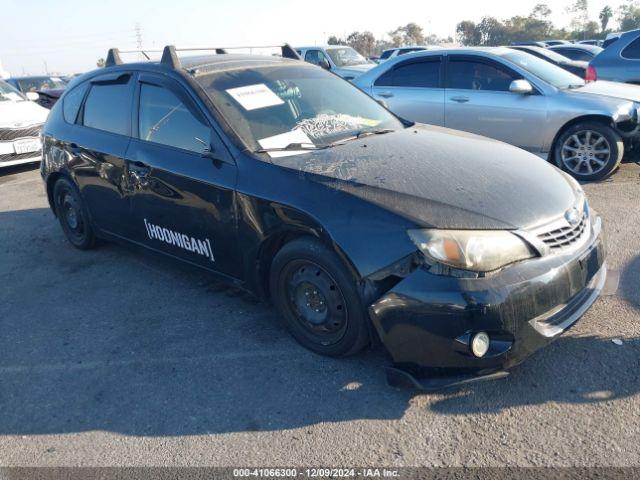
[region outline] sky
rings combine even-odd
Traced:
[[[456,24],[462,20],[478,21],[486,15],[502,18],[528,14],[537,3],[546,3],[552,10],[551,20],[558,26],[568,26],[570,19],[565,10],[572,0],[456,0],[449,2],[436,2],[429,0],[404,0],[400,2],[348,0],[179,0],[60,0],[53,2],[42,0],[2,0],[2,14],[0,18],[0,60],[5,70],[15,76],[25,74],[83,72],[94,68],[98,58],[105,57],[109,47],[135,48],[137,43],[136,28],[138,24],[142,43],[145,48],[161,48],[168,43],[178,46],[232,46],[278,44],[287,42],[295,46],[323,44],[330,35],[345,36],[354,31],[368,30],[381,37],[398,26],[413,22],[422,26],[426,34],[433,33],[441,37],[454,36]],[[622,0],[589,0],[590,18],[597,21],[598,12],[607,4],[615,10]]]

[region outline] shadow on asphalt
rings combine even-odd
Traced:
[[[175,436],[291,429],[322,423],[372,419],[400,419],[419,392],[393,389],[386,384],[383,369],[387,361],[380,348],[346,359],[324,359],[305,350],[288,337],[271,308],[238,297],[178,265],[110,244],[88,252],[78,252],[68,245],[47,208],[0,213],[0,283],[0,390],[0,434],[24,435],[68,433],[101,430],[136,436]],[[492,412],[523,405],[542,405],[549,402],[571,404],[598,403],[639,393],[639,338],[628,340],[621,346],[597,337],[563,337],[513,370],[507,379],[430,395],[425,408],[442,416]]]
[[[625,269],[621,271],[618,291],[618,295],[628,302],[631,306],[640,311],[640,255],[639,255],[629,263]]]

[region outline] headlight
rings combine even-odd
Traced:
[[[409,230],[408,234],[414,243],[427,258],[455,268],[480,272],[489,272],[509,264],[536,256],[525,242],[517,236],[507,231],[484,231],[425,229],[423,230]]]

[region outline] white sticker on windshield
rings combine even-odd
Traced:
[[[248,86],[230,89],[225,91],[234,98],[242,107],[248,111],[282,104],[285,102],[264,84],[256,84]]]
[[[296,143],[314,145],[310,139],[305,133],[305,132],[299,129],[296,129],[291,131],[265,138],[257,141],[263,149],[278,148],[284,148],[293,143]],[[306,150],[291,150],[289,151],[278,151],[268,152],[269,155],[274,158],[301,154],[302,153],[306,153]]]

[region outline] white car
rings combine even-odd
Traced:
[[[42,156],[42,149],[40,137],[40,131],[50,111],[33,102],[28,100],[26,96],[21,93],[4,81],[0,79],[0,168],[24,163],[39,162]]]
[[[402,47],[398,47],[385,50],[382,53],[379,60],[379,64],[396,57],[417,51],[432,50],[442,48],[437,46],[406,46]]]
[[[351,47],[340,45],[331,45],[327,46],[295,47],[295,51],[307,62],[317,65],[336,74],[345,79],[350,81],[376,66],[376,63],[369,61]]]

